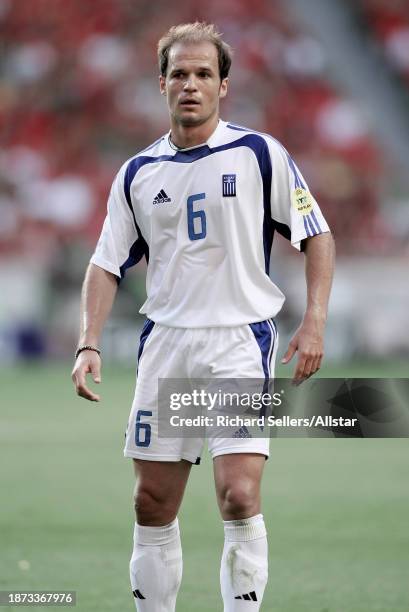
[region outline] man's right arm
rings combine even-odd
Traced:
[[[79,347],[89,345],[97,348],[104,324],[112,308],[117,289],[117,283],[115,275],[91,263],[87,270],[82,288],[81,303]],[[86,375],[91,372],[94,382],[101,383],[101,360],[99,355],[96,351],[84,350],[77,357],[72,374],[72,379],[78,395],[91,401],[99,401],[100,396],[92,392],[86,385]]]

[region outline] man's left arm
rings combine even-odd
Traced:
[[[287,363],[293,358],[294,354],[298,351],[298,359],[294,373],[293,382],[299,384],[312,375],[320,368],[324,349],[324,331],[326,322],[329,297],[332,283],[334,269],[335,249],[332,234],[328,232],[306,239],[305,258],[306,256],[305,269],[307,292],[307,307],[301,324],[290,341],[287,351],[282,360],[283,365]]]

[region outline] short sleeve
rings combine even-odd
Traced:
[[[327,223],[316,201],[310,192],[307,184],[295,163],[285,149],[278,143],[272,141],[269,145],[272,164],[271,205],[271,215],[275,229],[290,241],[296,249],[300,250],[302,241],[313,236],[330,231]]]
[[[123,165],[113,182],[107,204],[107,213],[95,251],[91,258],[91,262],[121,278],[125,275],[126,269],[137,263],[146,254],[147,248],[146,242],[141,235],[133,214],[132,203],[128,202],[125,192],[125,185],[127,164]]]

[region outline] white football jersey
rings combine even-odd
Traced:
[[[147,298],[140,311],[154,321],[166,326],[188,328],[244,325],[274,317],[282,307],[285,297],[269,277],[270,253],[275,229],[286,237],[297,250],[304,239],[328,231],[328,226],[297,167],[284,148],[274,138],[220,120],[216,129],[205,144],[187,149],[176,150],[167,134],[124,164],[114,180],[108,203],[108,213],[91,262],[121,278],[127,269],[146,255],[148,262],[146,285]]]

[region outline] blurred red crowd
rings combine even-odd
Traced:
[[[197,19],[215,22],[235,51],[229,95],[222,109],[223,118],[272,134],[286,146],[301,168],[335,232],[340,250],[372,250],[374,242],[381,248],[387,248],[388,236],[378,208],[378,198],[383,162],[375,146],[359,108],[329,85],[325,52],[314,38],[297,27],[294,16],[288,13],[283,2],[268,0],[226,0],[222,3],[210,0],[201,9],[188,0],[179,0],[177,4],[162,0],[100,0],[96,3],[91,0],[0,0],[0,33],[3,43],[0,83],[0,117],[3,144],[0,180],[0,253],[24,253],[47,261],[55,252],[59,239],[86,241],[90,249],[98,236],[105,211],[105,204],[112,178],[124,160],[149,144],[168,129],[166,109],[157,88],[156,44],[161,35],[173,24]]]
[[[409,87],[409,4],[407,0],[369,0],[360,0],[361,8],[368,24],[373,33],[382,46],[386,56],[392,66]]]

